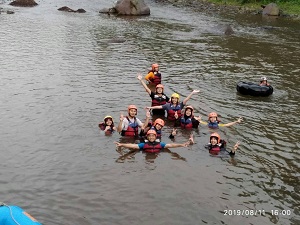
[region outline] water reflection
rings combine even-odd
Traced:
[[[150,163],[154,163],[156,158],[161,154],[167,153],[170,154],[172,160],[181,160],[186,161],[186,158],[183,157],[178,154],[178,153],[170,151],[169,149],[164,149],[159,153],[152,153],[142,152],[142,153],[145,157],[146,162]],[[131,162],[134,161],[134,156],[140,151],[138,150],[131,150],[125,153],[123,149],[118,148],[116,152],[120,153],[120,157],[115,161],[118,163],[123,163],[127,160]]]

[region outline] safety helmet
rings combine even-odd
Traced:
[[[165,87],[161,84],[157,84],[159,85],[156,85],[156,89],[159,88],[165,89],[163,88]]]
[[[157,136],[157,134],[155,130],[151,130],[151,128],[147,133],[146,135],[148,136],[150,134],[155,134],[153,135]]]
[[[108,120],[106,119],[111,119],[113,122],[113,120],[112,116],[108,115],[104,117],[104,121]]]
[[[137,107],[134,105],[129,105],[128,108],[128,114],[130,110],[131,109],[135,109],[137,113]]]
[[[261,77],[260,81],[262,82],[263,81],[267,81],[267,78],[264,76],[265,77]]]
[[[191,109],[193,112],[194,108],[190,105],[185,107],[187,108],[185,109]]]
[[[212,133],[210,136],[210,141],[212,137],[216,137],[217,139],[217,143],[219,144],[221,140],[220,135],[217,133]]]
[[[187,105],[184,111],[184,115],[187,109],[191,109],[191,115],[193,115],[194,108],[190,105],[188,107]]]
[[[180,97],[179,94],[175,93],[174,92],[171,96],[171,98],[178,98],[178,101]]]
[[[153,64],[152,65],[152,70],[153,70],[158,67],[160,66],[156,63],[155,63]]]
[[[155,127],[157,123],[158,124],[162,126],[162,128],[165,124],[164,120],[163,120],[159,118],[158,118],[154,121],[154,125]]]
[[[211,112],[210,114],[209,112],[208,119],[208,120],[212,117],[216,117],[217,119],[218,116],[216,112]]]

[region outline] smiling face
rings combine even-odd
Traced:
[[[218,143],[218,141],[216,137],[211,137],[210,142],[212,145],[217,145]]]
[[[135,117],[137,113],[137,110],[135,109],[130,109],[129,112],[129,116],[131,117]]]
[[[171,100],[172,104],[177,104],[178,102],[178,98],[171,97]]]
[[[155,126],[156,130],[161,130],[162,128],[163,127],[159,124],[156,124]]]
[[[189,117],[190,116],[192,115],[192,111],[189,107],[187,110],[186,108],[185,115]]]
[[[156,90],[156,93],[161,94],[163,93],[163,89],[160,87],[159,86]]]
[[[108,118],[107,120],[106,118],[106,123],[105,121],[106,126],[111,126],[112,124],[112,120]]]
[[[217,117],[210,117],[209,119],[210,123],[211,121],[212,123],[217,121]]]
[[[154,134],[149,134],[148,133],[147,138],[150,142],[154,142],[156,139],[156,135]]]

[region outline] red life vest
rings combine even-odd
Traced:
[[[138,136],[138,122],[137,124],[135,116],[134,118],[134,122],[131,122],[129,118],[127,116],[126,119],[127,119],[129,124],[127,130],[122,130],[121,135],[124,136],[132,136],[130,137]]]
[[[171,105],[171,109],[167,111],[168,115],[167,118],[172,121],[176,120],[175,115],[174,117],[176,110],[179,118],[181,117],[181,108],[180,104],[177,104],[176,107],[173,107],[173,105]]]
[[[185,129],[189,129],[193,128],[192,117],[190,117],[186,119],[183,117],[185,116],[181,117],[180,122],[181,128]]]
[[[154,78],[150,79],[150,81],[156,85],[159,84],[161,84],[161,73],[160,72],[152,71],[154,75]]]
[[[226,147],[226,141],[222,140],[220,140],[220,143],[216,145],[212,146],[210,142],[208,147],[210,151],[220,151],[225,149]]]
[[[162,94],[162,95],[161,97],[156,94],[155,94],[153,99],[152,100],[152,106],[158,106],[166,104],[166,95]]]
[[[220,151],[221,150],[220,146],[216,145],[215,146],[211,146],[210,151]]]
[[[103,122],[99,124],[99,128],[103,131],[105,130],[106,126],[104,122]],[[105,132],[112,133],[113,133],[114,129],[113,131],[113,127],[111,124],[111,128]]]
[[[150,153],[158,153],[162,150],[162,146],[161,146],[160,142],[156,142],[156,141],[154,142],[145,142],[144,146],[143,151]]]

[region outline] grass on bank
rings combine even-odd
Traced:
[[[236,6],[240,6],[245,7],[251,9],[262,9],[260,5],[266,5],[273,2],[277,4],[280,10],[282,10],[284,14],[294,15],[292,14],[300,15],[300,0],[273,0],[275,1],[269,0],[261,0],[263,1],[255,0],[207,0],[210,2],[217,4],[224,4]]]

